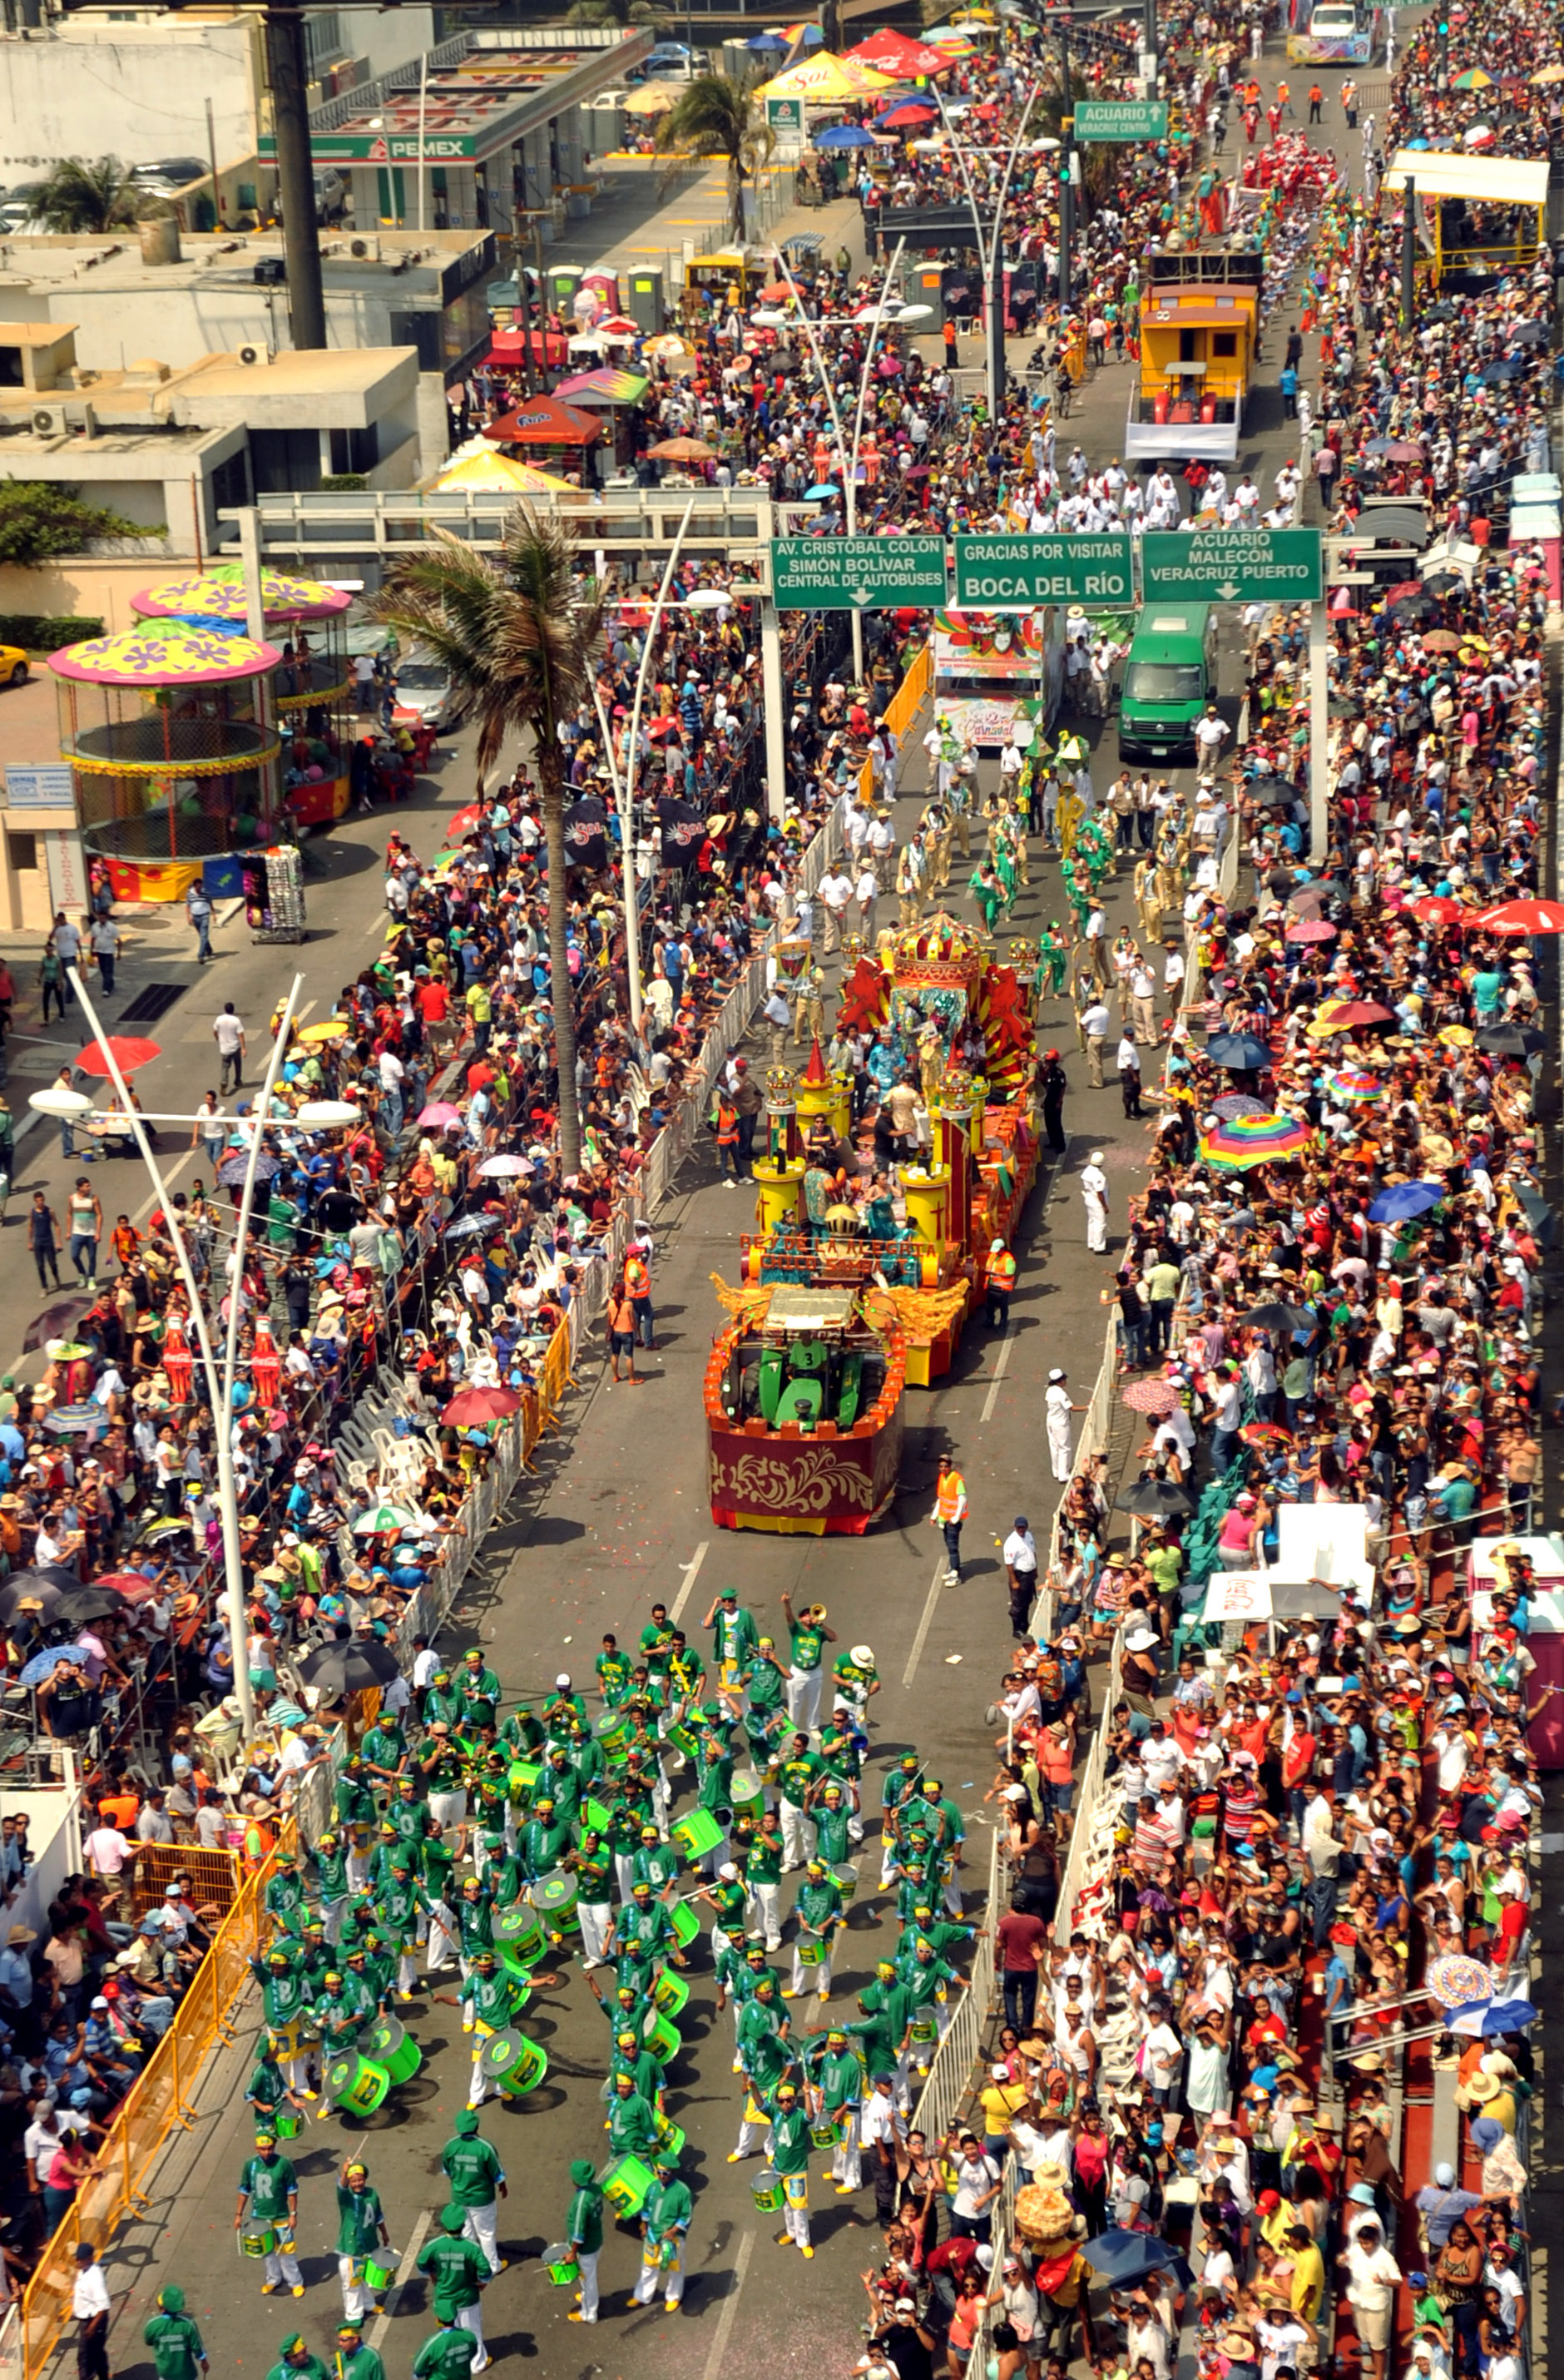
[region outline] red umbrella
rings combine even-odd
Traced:
[[[1509,901],[1480,914],[1475,921],[1483,929],[1515,935],[1564,933],[1564,905],[1539,899],[1525,898]]]
[[[1412,914],[1421,923],[1436,926],[1447,926],[1460,923],[1471,914],[1462,904],[1447,896],[1432,895],[1412,904]]]
[[[1302,918],[1287,929],[1285,938],[1288,942],[1300,944],[1323,943],[1336,937],[1337,928],[1324,918]]]
[[[987,122],[991,122],[997,119],[1000,114],[999,106],[993,103],[983,103],[974,107],[972,113],[976,119]]]
[[[122,1073],[127,1075],[145,1065],[162,1054],[161,1046],[151,1040],[136,1037],[110,1036],[106,1044],[97,1040],[76,1056],[74,1065],[87,1074],[107,1077],[111,1073],[109,1052]]]
[[[1151,1378],[1135,1381],[1122,1391],[1121,1401],[1126,1407],[1153,1416],[1169,1415],[1177,1407],[1179,1401],[1178,1391],[1171,1383],[1164,1379]]]
[[[1328,1016],[1330,1024],[1340,1026],[1361,1026],[1393,1021],[1392,1012],[1377,1002],[1356,1001],[1335,1001],[1325,1004],[1321,1011],[1322,1017]]]
[[[445,824],[445,835],[448,842],[454,840],[478,825],[481,815],[480,807],[474,802],[460,808],[449,818]]]
[[[154,1582],[140,1573],[128,1572],[113,1573],[94,1578],[90,1583],[92,1586],[116,1594],[128,1603],[141,1603],[155,1599],[160,1590]]]
[[[520,1408],[522,1400],[519,1394],[503,1388],[475,1387],[459,1390],[442,1412],[441,1423],[456,1427],[477,1427],[504,1418]]]
[[[598,418],[576,409],[553,396],[545,395],[531,398],[483,427],[482,435],[498,443],[586,445],[598,443],[602,426]]]
[[[1291,1445],[1291,1433],[1279,1424],[1255,1421],[1242,1426],[1238,1434],[1243,1441],[1252,1447],[1262,1448]]]

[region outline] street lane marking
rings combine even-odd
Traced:
[[[1001,1347],[981,1415],[982,1422],[986,1424],[991,1419],[1000,1385],[1007,1369],[1013,1341],[1008,1334]]]
[[[195,1151],[188,1149],[173,1164],[161,1168],[165,1187],[171,1188],[176,1180],[190,1162]],[[152,1193],[141,1204],[131,1218],[133,1225],[139,1225],[150,1213],[157,1198],[157,1193]]]
[[[695,1555],[686,1568],[684,1583],[669,1613],[670,1624],[676,1625],[681,1618],[709,1549],[709,1541],[701,1541],[697,1546]]]
[[[751,2228],[743,2234],[735,2254],[732,2288],[721,2306],[712,2347],[704,2368],[703,2380],[720,2380],[724,2369],[728,2341],[737,2313],[739,2299],[756,2242],[757,2232]]]
[[[398,2306],[404,2290],[417,2276],[417,2256],[431,2227],[432,2214],[427,2208],[418,2217],[401,2262],[401,2277],[388,2296],[381,2312],[367,2334],[366,2344],[378,2353],[387,2335],[394,2307]]]
[[[941,1592],[948,1564],[942,1552],[928,1590],[919,1625],[903,1673],[903,1685],[910,1687],[914,1680]]]

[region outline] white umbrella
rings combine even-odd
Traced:
[[[527,1159],[517,1155],[502,1153],[486,1160],[478,1170],[480,1177],[493,1179],[511,1178],[531,1173],[533,1168]]]
[[[421,1515],[412,1509],[382,1499],[368,1509],[353,1524],[353,1534],[367,1536],[418,1528],[425,1525]]]

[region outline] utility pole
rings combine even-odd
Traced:
[[[1061,307],[1069,309],[1073,290],[1073,91],[1069,42],[1069,17],[1067,9],[1059,18],[1062,105],[1061,130],[1063,145],[1061,156],[1058,296]]]
[[[1400,313],[1402,327],[1409,326],[1413,315],[1415,294],[1416,219],[1416,197],[1415,179],[1408,176],[1403,185],[1403,221],[1400,275]]]
[[[286,266],[292,342],[297,350],[323,349],[327,343],[307,96],[308,79],[303,12],[297,0],[273,0],[266,12],[266,47]]]

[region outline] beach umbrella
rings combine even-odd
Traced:
[[[703,441],[690,437],[679,436],[661,442],[646,450],[649,458],[656,461],[694,462],[714,458],[716,450]]]
[[[86,1647],[77,1642],[63,1645],[57,1645],[32,1657],[19,1673],[18,1683],[24,1687],[34,1687],[51,1675],[57,1667],[69,1662],[85,1662],[94,1658]]]
[[[87,1075],[107,1077],[111,1075],[110,1055],[122,1074],[129,1074],[163,1054],[161,1045],[142,1038],[131,1036],[109,1036],[106,1043],[97,1039],[75,1057],[73,1064]]]
[[[299,1665],[298,1676],[326,1701],[335,1701],[347,1694],[369,1690],[390,1683],[400,1672],[395,1654],[379,1640],[360,1638],[338,1640],[314,1649]]]
[[[1378,1195],[1369,1208],[1369,1220],[1376,1222],[1396,1222],[1414,1219],[1439,1205],[1448,1194],[1443,1184],[1425,1181],[1412,1181],[1393,1185]]]
[[[1486,1965],[1465,1953],[1441,1953],[1429,1961],[1425,1973],[1425,1986],[1430,1998],[1448,2010],[1490,2004],[1493,1998],[1494,1973]]]
[[[1127,1408],[1149,1415],[1165,1416],[1172,1412],[1180,1402],[1178,1392],[1172,1383],[1163,1378],[1148,1378],[1133,1382],[1122,1390],[1121,1401]]]
[[[784,55],[789,45],[780,35],[770,32],[763,32],[750,37],[746,43],[746,50],[756,55],[775,54]]]
[[[1269,1045],[1253,1035],[1227,1033],[1211,1037],[1206,1044],[1206,1055],[1218,1066],[1229,1071],[1254,1071],[1269,1066],[1273,1061]]]
[[[370,1536],[420,1527],[419,1515],[408,1507],[383,1497],[370,1506],[352,1524],[354,1535]]]
[[[1474,922],[1485,931],[1520,935],[1564,933],[1564,904],[1541,899],[1522,898],[1509,901],[1480,913]]]
[[[1206,1161],[1243,1171],[1267,1162],[1291,1160],[1310,1146],[1313,1136],[1311,1127],[1279,1112],[1225,1121],[1199,1139],[1199,1154]]]
[[[459,1110],[448,1101],[437,1100],[427,1104],[417,1118],[417,1125],[442,1128],[460,1125],[463,1120]]]
[[[1323,943],[1336,938],[1338,929],[1327,920],[1317,917],[1304,917],[1286,929],[1285,940],[1291,944],[1315,944]]]
[[[520,1408],[523,1401],[520,1395],[511,1390],[494,1387],[473,1387],[461,1389],[442,1411],[441,1423],[455,1427],[479,1427],[507,1417]]]
[[[1473,67],[1464,70],[1452,79],[1451,88],[1469,91],[1491,88],[1495,79],[1480,67]]]
[[[1155,1479],[1141,1479],[1123,1490],[1116,1500],[1114,1509],[1144,1518],[1159,1518],[1187,1515],[1194,1510],[1194,1500],[1187,1488],[1173,1482]]]
[[[1328,1087],[1338,1100],[1352,1104],[1372,1102],[1383,1097],[1384,1086],[1378,1077],[1360,1069],[1341,1068],[1333,1071],[1327,1077]]]

